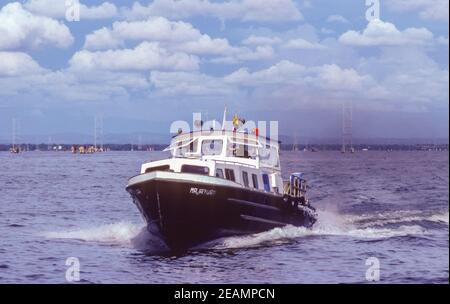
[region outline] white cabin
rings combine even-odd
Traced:
[[[281,172],[279,156],[279,142],[264,137],[237,131],[197,131],[199,132],[183,133],[174,137],[169,147],[164,150],[171,152],[173,158],[146,163],[141,166],[141,174],[156,171],[167,171],[205,175],[226,179],[233,182],[238,186],[278,194],[283,194],[283,182],[281,176]]]

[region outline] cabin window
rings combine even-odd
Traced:
[[[242,172],[243,182],[245,187],[249,187],[249,180],[248,173],[245,171]]]
[[[181,170],[181,172],[185,173],[189,173],[205,175],[209,175],[209,168],[207,167],[202,166],[186,165],[182,165]]]
[[[259,188],[258,182],[258,178],[256,174],[252,174],[252,178],[253,186],[256,190],[257,189]]]
[[[196,140],[192,141],[189,145],[189,149],[188,152],[190,153],[194,153],[197,152],[198,142],[198,140]]]
[[[198,152],[198,139],[194,139],[196,140],[192,140],[189,142],[184,142],[180,141],[178,144],[179,147],[174,150],[174,156],[181,157],[187,157],[193,154],[199,153]]]
[[[221,140],[203,140],[202,142],[201,149],[202,155],[219,155],[222,153],[223,145],[223,141]]]
[[[227,156],[245,158],[256,159],[256,148],[247,144],[243,144],[232,142],[230,141],[227,148]]]
[[[264,190],[268,192],[270,192],[270,187],[269,178],[268,174],[263,174],[262,176],[263,180]]]
[[[216,170],[216,177],[223,178],[224,178],[224,174],[222,169],[218,168]]]
[[[232,169],[225,169],[225,176],[227,180],[235,181],[235,179],[234,170]]]
[[[275,167],[279,167],[279,153],[277,148],[267,145],[263,148],[260,148],[258,154],[259,152],[259,157],[262,165],[264,166]]]
[[[170,170],[170,166],[168,165],[164,165],[160,166],[152,167],[146,169],[145,172],[146,173],[157,171],[168,171]]]

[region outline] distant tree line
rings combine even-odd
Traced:
[[[443,151],[449,151],[449,144],[384,144],[373,144],[369,145],[359,144],[352,147],[357,151],[367,150],[372,151],[426,151],[430,150]],[[103,146],[105,150],[114,151],[161,151],[168,146],[165,144],[147,144],[143,145],[121,144],[105,144]],[[43,151],[70,151],[73,146],[77,147],[82,146],[92,146],[93,144],[30,144],[20,144],[19,146],[21,151],[34,151],[38,150]],[[326,144],[304,145],[281,144],[281,150],[290,151],[296,150],[297,151],[340,151],[342,147],[340,144]],[[0,144],[0,151],[8,151],[12,148],[11,144]]]
[[[17,144],[21,151],[71,151],[71,147],[78,147],[82,146],[89,147],[94,145],[90,143],[88,144],[45,144]],[[116,151],[132,151],[130,150],[139,151],[161,151],[168,146],[167,145],[155,144],[140,145],[124,144],[104,144],[103,147],[105,150]],[[9,151],[13,145],[10,144],[0,144],[0,151]]]
[[[359,144],[353,145],[354,151],[366,151],[364,150],[373,151],[426,151],[430,150],[443,151],[448,151],[449,145],[447,144],[385,144]],[[288,150],[313,151],[341,151],[343,145],[339,144],[325,144],[303,145],[281,144],[281,150],[288,151]],[[351,147],[347,146],[346,148],[349,152],[350,148]]]

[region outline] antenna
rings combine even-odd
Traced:
[[[227,111],[227,106],[225,106],[223,115],[222,130],[225,130],[226,117]]]

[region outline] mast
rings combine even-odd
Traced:
[[[94,151],[97,151],[97,116],[95,116],[94,119]]]
[[[16,141],[16,120],[14,117],[12,120],[12,150],[15,151]]]
[[[102,152],[103,150],[103,116],[101,115],[95,115],[94,120],[94,150],[95,152],[99,151]],[[98,145],[100,145],[99,149],[98,146]]]

